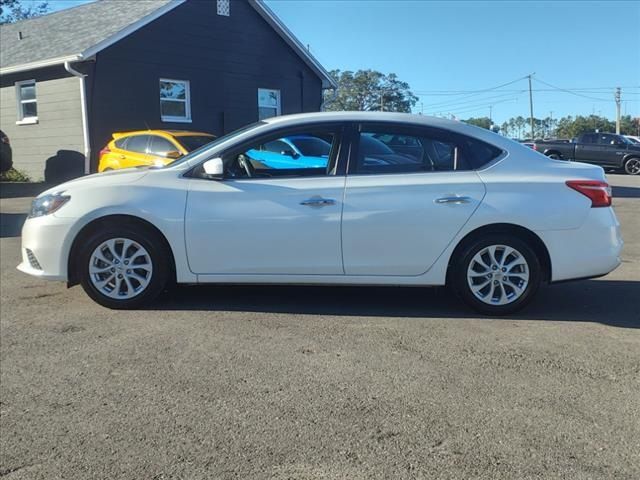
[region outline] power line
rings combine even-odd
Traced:
[[[525,76],[503,84],[493,87],[474,91],[468,95],[465,96],[458,100],[462,100],[468,98],[484,93],[500,89],[501,88],[516,83],[528,77]],[[451,101],[445,101],[441,102],[437,102],[434,104],[429,104],[427,105],[429,109],[434,109],[434,107],[439,110],[440,105],[451,103]]]
[[[582,97],[594,100],[603,101],[610,101],[610,100],[594,97],[585,95],[566,89],[561,88],[544,81],[537,78],[533,78],[534,81],[541,83],[545,85],[553,88],[559,91],[562,91],[573,95]]]
[[[440,109],[452,107],[457,107],[476,102],[483,101],[488,101],[493,99],[497,99],[513,95],[513,93],[500,93],[502,94],[485,97],[472,99],[460,100],[454,100],[446,102],[442,102],[437,104],[427,104],[428,108],[432,110],[435,108]],[[518,90],[517,93],[523,93],[527,90]]]

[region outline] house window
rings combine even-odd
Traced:
[[[258,119],[261,120],[279,115],[281,114],[281,96],[279,90],[263,89],[258,89]]]
[[[217,0],[217,14],[223,16],[230,16],[230,0]]]
[[[18,115],[18,123],[36,123],[38,118],[37,113],[36,86],[35,80],[27,80],[16,83],[16,92]]]
[[[190,91],[190,86],[189,81],[182,80],[160,79],[160,101],[161,119],[165,122],[191,122]]]

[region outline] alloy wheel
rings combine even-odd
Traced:
[[[472,258],[467,270],[467,283],[474,296],[486,304],[491,305],[507,305],[514,302],[524,294],[529,283],[529,266],[524,256],[517,250],[512,247],[504,245],[492,245],[482,249]]]
[[[114,238],[102,242],[91,254],[89,262],[89,275],[92,285],[102,294],[113,299],[126,300],[138,296],[147,288],[151,280],[153,272],[153,267],[150,255],[144,247],[137,242],[126,238]]]
[[[636,175],[640,174],[640,159],[636,158],[630,158],[625,164],[625,169],[626,173],[632,175]]]

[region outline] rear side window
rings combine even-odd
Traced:
[[[595,134],[584,134],[581,138],[581,143],[588,144],[592,144],[597,143],[597,135]]]
[[[126,143],[127,148],[125,148],[129,151],[140,153],[146,153],[149,142],[149,135],[138,135],[129,137],[127,144]]]
[[[363,127],[359,140],[354,173],[371,174],[414,173],[475,170],[482,167],[503,153],[500,149],[473,138],[438,129],[420,129],[412,128],[404,132],[397,127],[391,127],[388,131],[383,127],[376,126],[370,129]]]
[[[129,138],[130,137],[122,137],[124,138],[120,138],[115,141],[115,146],[120,149],[126,149],[126,145]]]

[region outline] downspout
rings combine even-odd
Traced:
[[[64,61],[64,67],[67,72],[80,79],[80,86],[81,108],[82,122],[84,145],[85,162],[84,169],[85,174],[90,174],[90,155],[91,153],[89,135],[89,125],[86,92],[86,75],[79,72],[71,67],[70,61]]]

